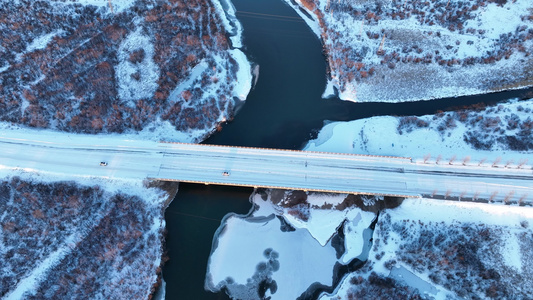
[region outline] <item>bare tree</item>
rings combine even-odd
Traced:
[[[489,199],[489,203],[493,203],[494,202],[494,198],[497,196],[498,192],[499,191],[494,191],[491,195]]]
[[[494,161],[492,165],[492,167],[497,167],[497,164],[501,161],[501,157],[497,157]]]
[[[429,153],[425,155],[424,158],[424,163],[428,163],[427,162],[431,157],[431,153],[430,155]]]
[[[510,200],[513,196],[515,192],[513,191],[512,191],[508,193],[504,199],[504,203],[507,205],[509,205],[510,204]]]
[[[456,155],[453,155],[449,161],[449,165],[452,165],[456,158]]]
[[[521,206],[525,205],[524,200],[526,199],[527,195],[528,194],[523,194],[521,198],[519,199],[518,204]]]
[[[527,157],[526,159],[521,159],[518,165],[518,167],[519,169],[523,167],[528,161]]]
[[[513,162],[512,158],[511,160],[508,160],[505,165],[505,168],[508,168]]]
[[[463,160],[463,163],[462,163],[465,167],[466,165],[467,163],[468,165],[468,161],[469,163],[471,159],[470,156],[466,156]]]

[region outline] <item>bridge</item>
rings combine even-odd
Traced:
[[[156,180],[239,186],[356,194],[367,194],[406,197],[428,196],[466,200],[479,199],[517,203],[531,203],[533,199],[533,172],[530,166],[508,168],[457,164],[430,164],[401,157],[360,155],[286,150],[207,145],[157,142],[138,140],[124,140],[120,137],[72,135],[61,133],[50,133],[44,134],[7,130],[0,133],[0,171],[14,169],[30,172],[45,172],[53,174],[60,174],[62,178],[95,177],[142,180],[146,178]],[[103,167],[100,162],[108,164]]]

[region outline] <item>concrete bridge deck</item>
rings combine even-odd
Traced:
[[[483,167],[472,165],[427,164],[412,162],[410,158],[359,155],[268,149],[175,143],[161,143],[75,135],[67,137],[40,136],[9,132],[0,134],[0,168],[57,173],[68,176],[93,176],[109,178],[140,179],[146,178],[159,180],[242,186],[274,188],[340,193],[369,194],[414,197],[425,195],[451,197],[491,199],[496,201],[531,202],[533,197],[533,172],[530,167],[525,168]],[[107,162],[107,166],[100,166],[101,161]]]

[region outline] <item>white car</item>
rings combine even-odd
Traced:
[[[224,176],[228,176],[231,174],[227,171],[225,171],[221,174]]]
[[[107,166],[108,165],[107,162],[102,161],[101,163],[100,161],[100,166]]]

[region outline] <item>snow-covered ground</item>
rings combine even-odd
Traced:
[[[0,46],[0,132],[25,133],[38,140],[45,137],[54,141],[98,141],[102,139],[131,142],[137,147],[162,141],[200,142],[216,129],[217,124],[233,117],[234,99],[244,102],[251,88],[252,76],[250,63],[242,51],[242,29],[229,2],[207,1],[161,1],[157,2],[137,0],[27,1],[0,2],[0,30],[2,34]],[[163,251],[164,210],[178,185],[164,186],[139,177],[67,175],[60,162],[51,172],[41,172],[31,168],[0,168],[0,298],[5,299],[71,299],[80,297],[94,299],[148,299],[159,284]],[[23,125],[48,129],[37,130]],[[78,132],[103,134],[85,135]],[[177,18],[181,26],[175,27]]]
[[[533,99],[525,101],[514,100],[491,107],[477,106],[473,108],[443,113],[436,115],[401,117],[386,116],[363,119],[347,122],[333,122],[324,126],[319,133],[317,138],[308,142],[304,149],[311,151],[320,151],[410,157],[414,160],[429,163],[445,163],[475,165],[521,166],[526,167],[533,163],[532,124]]]
[[[216,130],[218,125],[233,117],[235,105],[245,100],[251,88],[252,80],[251,64],[242,50],[242,27],[235,16],[235,10],[229,1],[154,1],[136,0],[121,1],[95,0],[73,1],[20,1],[0,2],[0,29],[4,34],[0,39],[0,87],[0,120],[35,127],[78,133],[134,133],[165,128],[166,140],[185,142],[200,142]],[[153,139],[158,136],[142,135]]]
[[[532,250],[531,225],[533,221],[533,207],[514,207],[473,203],[460,203],[448,201],[425,199],[406,199],[398,208],[382,211],[374,235],[374,243],[368,263],[362,270],[346,277],[342,284],[334,294],[325,295],[320,299],[347,299],[359,294],[363,288],[357,283],[357,277],[369,278],[372,271],[384,278],[390,278],[388,283],[410,286],[418,289],[423,295],[437,299],[462,299],[475,297],[505,299],[528,299],[532,292],[531,277]]]
[[[274,299],[295,299],[306,292],[311,294],[318,284],[332,287],[338,265],[344,265],[368,251],[362,248],[369,242],[364,240],[363,232],[370,224],[375,217],[375,213],[364,211],[354,206],[339,210],[335,207],[346,204],[347,195],[309,194],[301,192],[286,192],[278,190],[269,190],[265,192],[254,193],[251,197],[254,207],[249,215],[245,216],[230,214],[225,217],[214,238],[213,247],[209,262],[206,280],[206,288],[212,291],[219,291],[225,287],[232,299],[260,299],[264,296],[270,296]],[[340,227],[347,237],[345,240],[336,235]]]
[[[2,210],[0,221],[3,227],[0,233],[0,256],[3,263],[0,269],[0,295],[5,299],[55,298],[64,299],[81,295],[96,299],[106,299],[126,297],[137,298],[147,298],[158,281],[163,251],[162,246],[163,230],[165,225],[163,209],[169,195],[161,189],[147,186],[141,181],[109,180],[95,178],[79,179],[75,182],[63,177],[0,169],[0,206]]]
[[[341,99],[354,101],[393,102],[423,100],[461,95],[478,94],[492,91],[533,85],[530,74],[533,67],[532,51],[533,45],[533,17],[531,0],[501,1],[481,1],[437,0],[433,1],[391,0],[369,1],[303,0],[284,0],[298,12],[322,41],[328,61],[330,75],[324,96],[333,95],[336,89]]]
[[[367,262],[364,267],[346,277],[333,293],[322,295],[321,299],[357,299],[363,297],[400,299],[414,297],[437,299],[471,299],[475,297],[501,299],[529,299],[532,292],[531,275],[532,250],[531,225],[533,221],[533,208],[528,206],[518,206],[422,199],[405,199],[399,207],[382,210],[374,234],[374,243]],[[533,106],[533,100],[513,100],[490,107],[478,104],[466,109],[418,117],[377,117],[347,122],[333,122],[324,126],[317,138],[306,145],[305,150],[382,155],[410,156],[419,163],[441,164],[494,165],[501,167],[528,167],[533,159],[531,114]]]

